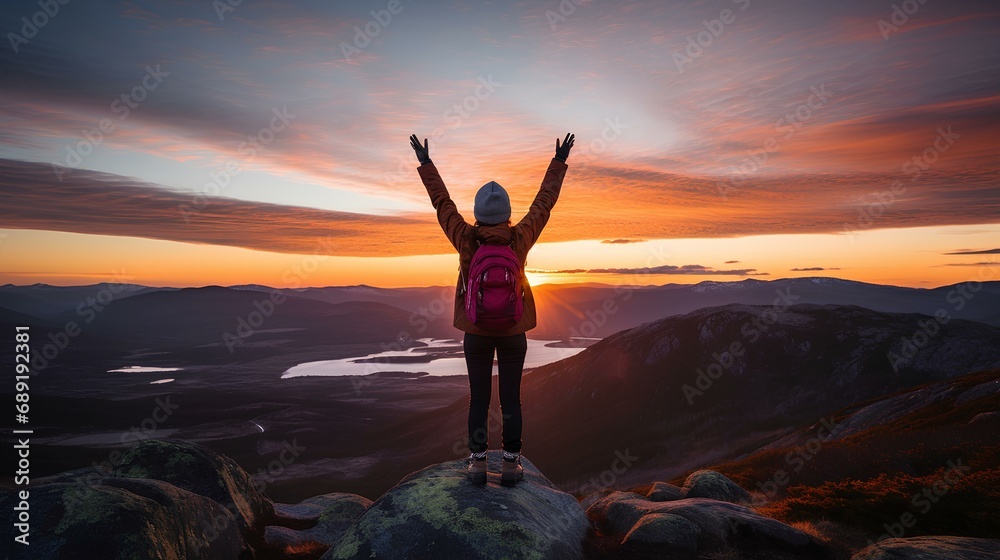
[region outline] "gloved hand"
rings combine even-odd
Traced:
[[[429,152],[426,137],[422,146],[416,135],[412,134],[410,137],[410,143],[419,162],[422,164],[430,163]]]
[[[565,138],[561,146],[558,137],[556,140],[556,153],[554,157],[559,160],[565,162],[575,142],[575,135],[568,133]]]

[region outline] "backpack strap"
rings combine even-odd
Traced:
[[[458,293],[457,295],[460,296],[464,294],[466,290],[466,282],[464,277],[464,273],[461,266],[461,261],[458,267],[460,275],[460,280],[461,280]]]

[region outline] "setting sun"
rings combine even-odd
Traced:
[[[543,274],[536,273],[528,271],[525,274],[530,286],[535,286],[547,283],[549,282],[547,275]]]

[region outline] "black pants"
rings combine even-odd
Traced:
[[[486,451],[488,447],[489,432],[487,426],[492,389],[492,371],[494,351],[497,357],[499,384],[499,392],[502,420],[502,436],[503,450],[511,452],[521,452],[522,421],[520,395],[520,384],[527,347],[526,334],[507,336],[487,336],[465,333],[464,340],[464,351],[468,372],[470,388],[470,400],[468,420],[469,448],[472,453]]]

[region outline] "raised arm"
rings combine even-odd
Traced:
[[[531,247],[537,240],[548,220],[552,209],[557,201],[565,174],[568,168],[566,161],[575,141],[575,136],[568,133],[562,145],[556,138],[556,153],[550,163],[541,183],[540,188],[526,215],[521,219],[515,227],[520,230],[526,241],[527,247]]]
[[[460,251],[460,243],[467,231],[471,227],[457,210],[436,167],[429,157],[429,151],[426,137],[422,146],[416,135],[411,135],[410,141],[420,165],[417,170],[427,191],[432,204],[436,211],[440,226],[456,250]]]

